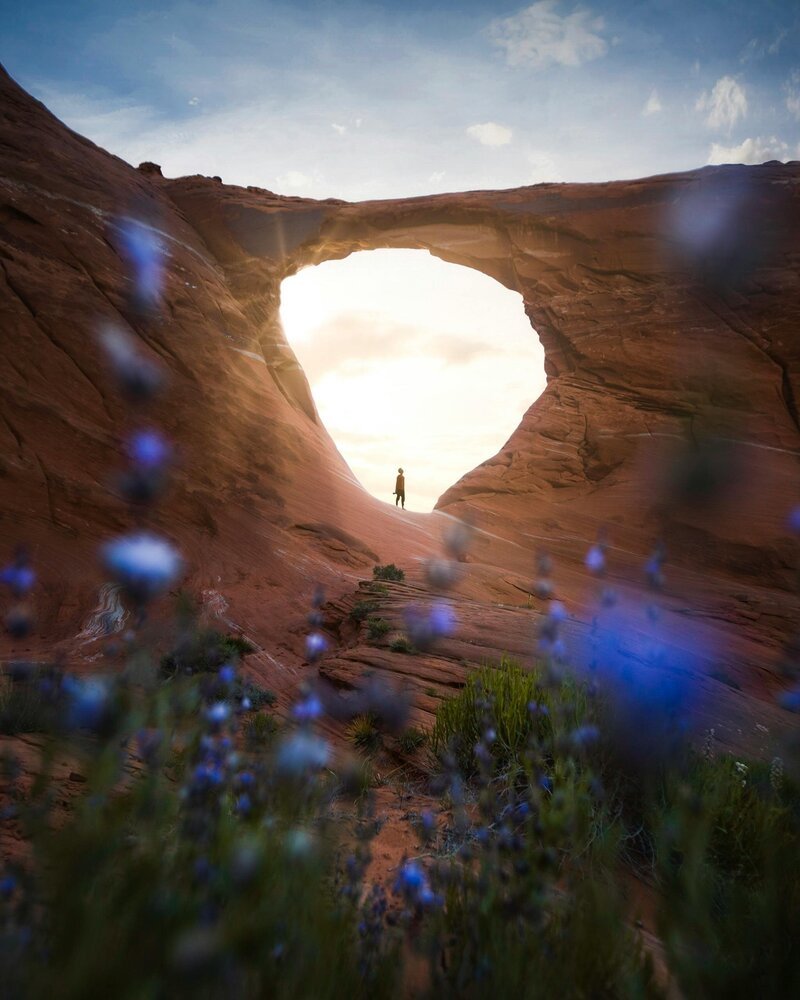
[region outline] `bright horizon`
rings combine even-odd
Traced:
[[[306,372],[322,422],[363,487],[383,502],[394,503],[393,490],[398,466],[405,470],[407,510],[430,511],[440,495],[470,470],[496,453],[521,422],[524,413],[545,388],[544,351],[524,312],[522,297],[479,271],[442,261],[421,250],[374,250],[310,267],[283,281],[281,315],[286,336]]]

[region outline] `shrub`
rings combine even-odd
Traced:
[[[588,702],[585,690],[570,680],[565,680],[556,688],[545,684],[540,673],[525,670],[518,664],[504,657],[499,667],[483,667],[471,674],[459,694],[443,701],[437,709],[435,722],[431,734],[431,749],[436,756],[448,749],[455,753],[459,765],[466,775],[474,774],[477,766],[473,750],[489,726],[494,730],[495,739],[492,745],[492,753],[500,769],[520,766],[522,754],[532,733],[538,740],[550,740],[559,733],[566,733],[584,723],[587,717]]]
[[[243,698],[249,699],[251,711],[256,711],[264,707],[270,707],[276,703],[276,695],[272,690],[264,688],[254,682],[237,677],[234,681],[232,695],[240,704]]]
[[[377,641],[383,638],[390,631],[390,625],[385,619],[376,617],[371,617],[367,619],[367,635],[370,640]]]
[[[274,717],[266,713],[259,713],[247,721],[244,726],[244,735],[246,743],[249,749],[259,749],[271,745],[278,731],[278,724]]]
[[[374,752],[379,748],[382,742],[382,738],[374,714],[366,713],[355,716],[348,725],[346,731],[349,738],[358,749],[368,752]]]
[[[373,569],[373,579],[380,581],[394,581],[396,582],[403,581],[405,577],[404,571],[396,566],[394,563],[383,565],[376,565]]]
[[[240,634],[224,634],[215,629],[201,629],[189,631],[170,653],[164,655],[161,660],[160,667],[162,674],[168,677],[179,675],[190,675],[215,671],[226,662],[239,660],[255,650],[255,646]]]
[[[372,600],[361,600],[356,603],[349,616],[354,620],[359,623],[363,621],[375,611],[379,608],[379,602]]]
[[[414,752],[424,745],[427,741],[427,734],[422,730],[417,727],[409,727],[401,733],[397,740],[398,746],[401,751],[406,754],[410,754]]]
[[[408,638],[404,636],[399,636],[390,641],[390,649],[394,652],[402,653],[410,655],[417,655],[417,650]]]

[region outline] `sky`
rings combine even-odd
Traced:
[[[363,200],[565,181],[606,181],[691,169],[710,163],[800,159],[800,0],[538,0],[534,4],[472,0],[459,3],[235,0],[0,0],[0,59],[9,72],[68,125],[133,164],[155,160],[167,176],[200,173],[285,194]],[[405,392],[406,424],[416,428],[416,409],[426,407],[421,394],[453,371],[471,381],[476,366],[496,366],[506,357],[510,371],[490,375],[510,387],[514,358],[503,348],[456,359],[452,339],[472,321],[451,292],[449,320],[431,300],[433,283],[420,276],[404,297],[417,297],[422,316],[401,338],[396,330],[413,323],[400,307],[365,298],[363,307],[335,296],[313,335],[286,328],[290,341],[302,354],[323,419],[364,484],[373,473],[356,468],[353,454],[387,457],[378,497],[396,468],[395,447],[419,473],[415,440],[388,442],[389,428],[359,445],[347,414],[359,383],[369,400],[389,370],[410,380]],[[476,425],[463,428],[464,453],[452,442],[453,400],[439,405],[434,439],[466,472],[474,462],[465,444],[485,440],[490,454],[500,448],[510,432],[504,415],[486,438],[495,407],[471,408]],[[375,252],[354,271],[364,289],[391,286],[395,267]],[[485,344],[511,343],[515,335],[493,323],[468,335]],[[327,295],[322,265],[297,279],[310,282],[305,296]],[[506,395],[526,409],[544,378],[539,369],[527,405],[511,388]],[[424,472],[425,499],[437,488]],[[327,399],[339,399],[338,408],[325,414]]]
[[[286,333],[309,379],[320,417],[361,484],[375,496],[392,504],[397,468],[405,471],[407,510],[430,511],[441,494],[469,470],[496,453],[519,424],[522,415],[545,387],[542,347],[525,314],[521,297],[480,272],[442,261],[420,250],[377,250],[307,268],[282,283],[281,319]]]

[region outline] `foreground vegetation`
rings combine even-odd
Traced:
[[[5,697],[51,723],[43,747],[42,774],[30,785],[9,751],[5,756],[3,821],[31,844],[5,871],[0,885],[0,969],[7,997],[214,997],[227,995],[292,997],[489,996],[639,997],[663,995],[669,975],[687,997],[792,996],[800,989],[800,969],[792,953],[800,930],[800,795],[778,763],[762,766],[685,748],[685,753],[633,778],[615,771],[615,756],[602,727],[606,705],[588,687],[505,664],[476,672],[459,695],[441,704],[428,746],[439,808],[414,818],[420,845],[388,886],[371,884],[368,863],[376,826],[368,771],[346,758],[337,762],[315,726],[323,707],[313,693],[296,705],[293,723],[257,742],[246,738],[252,713],[240,691],[235,659],[211,671],[165,676],[155,659],[143,673],[144,650],[131,647],[127,672],[115,680],[76,680],[39,667],[17,674]],[[636,927],[624,871],[634,871],[654,888],[667,969],[659,968]],[[54,826],[52,766],[65,754],[78,760],[85,778],[66,819]],[[351,738],[368,754],[381,739],[376,714],[355,719]],[[416,730],[413,750],[425,742]]]

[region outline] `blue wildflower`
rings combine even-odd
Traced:
[[[35,581],[35,573],[30,564],[24,550],[19,550],[13,562],[9,565],[0,570],[0,581],[8,586],[16,598],[23,598],[33,586]]]
[[[143,430],[135,433],[130,437],[126,445],[126,451],[134,466],[141,470],[150,471],[156,471],[164,468],[169,461],[172,451],[168,442],[155,430]]]
[[[8,875],[0,879],[0,897],[7,900],[12,896],[17,886],[17,879],[12,875]]]
[[[222,683],[226,685],[230,685],[234,682],[236,675],[235,667],[231,663],[226,663],[219,669],[219,678]]]
[[[122,389],[133,401],[143,401],[151,398],[161,389],[165,381],[163,369],[151,360],[144,356],[137,342],[127,333],[116,327],[108,327],[100,334],[100,340]]]
[[[306,657],[309,662],[313,663],[327,650],[327,641],[321,633],[317,632],[313,632],[307,637],[305,645]]]
[[[276,762],[278,771],[286,775],[293,775],[297,776],[307,772],[321,769],[327,764],[330,757],[330,748],[325,740],[306,731],[296,732],[283,742],[278,750]]]
[[[153,305],[157,303],[161,293],[163,277],[162,258],[166,252],[161,237],[153,228],[133,219],[122,219],[119,226],[124,252],[133,266],[137,301],[143,305]]]
[[[107,544],[103,549],[104,563],[116,580],[135,600],[143,602],[166,590],[178,577],[182,568],[182,562],[176,549],[166,541],[156,536],[145,533],[141,533],[120,538]]]
[[[320,717],[323,712],[323,705],[317,695],[312,692],[294,706],[292,713],[294,717],[301,722],[307,722],[312,721]]]
[[[800,686],[782,694],[779,699],[779,703],[781,707],[791,712],[800,712]]]
[[[587,569],[592,573],[596,575],[600,575],[604,573],[606,566],[606,560],[603,547],[599,544],[595,544],[589,549],[585,558],[585,564]]]

